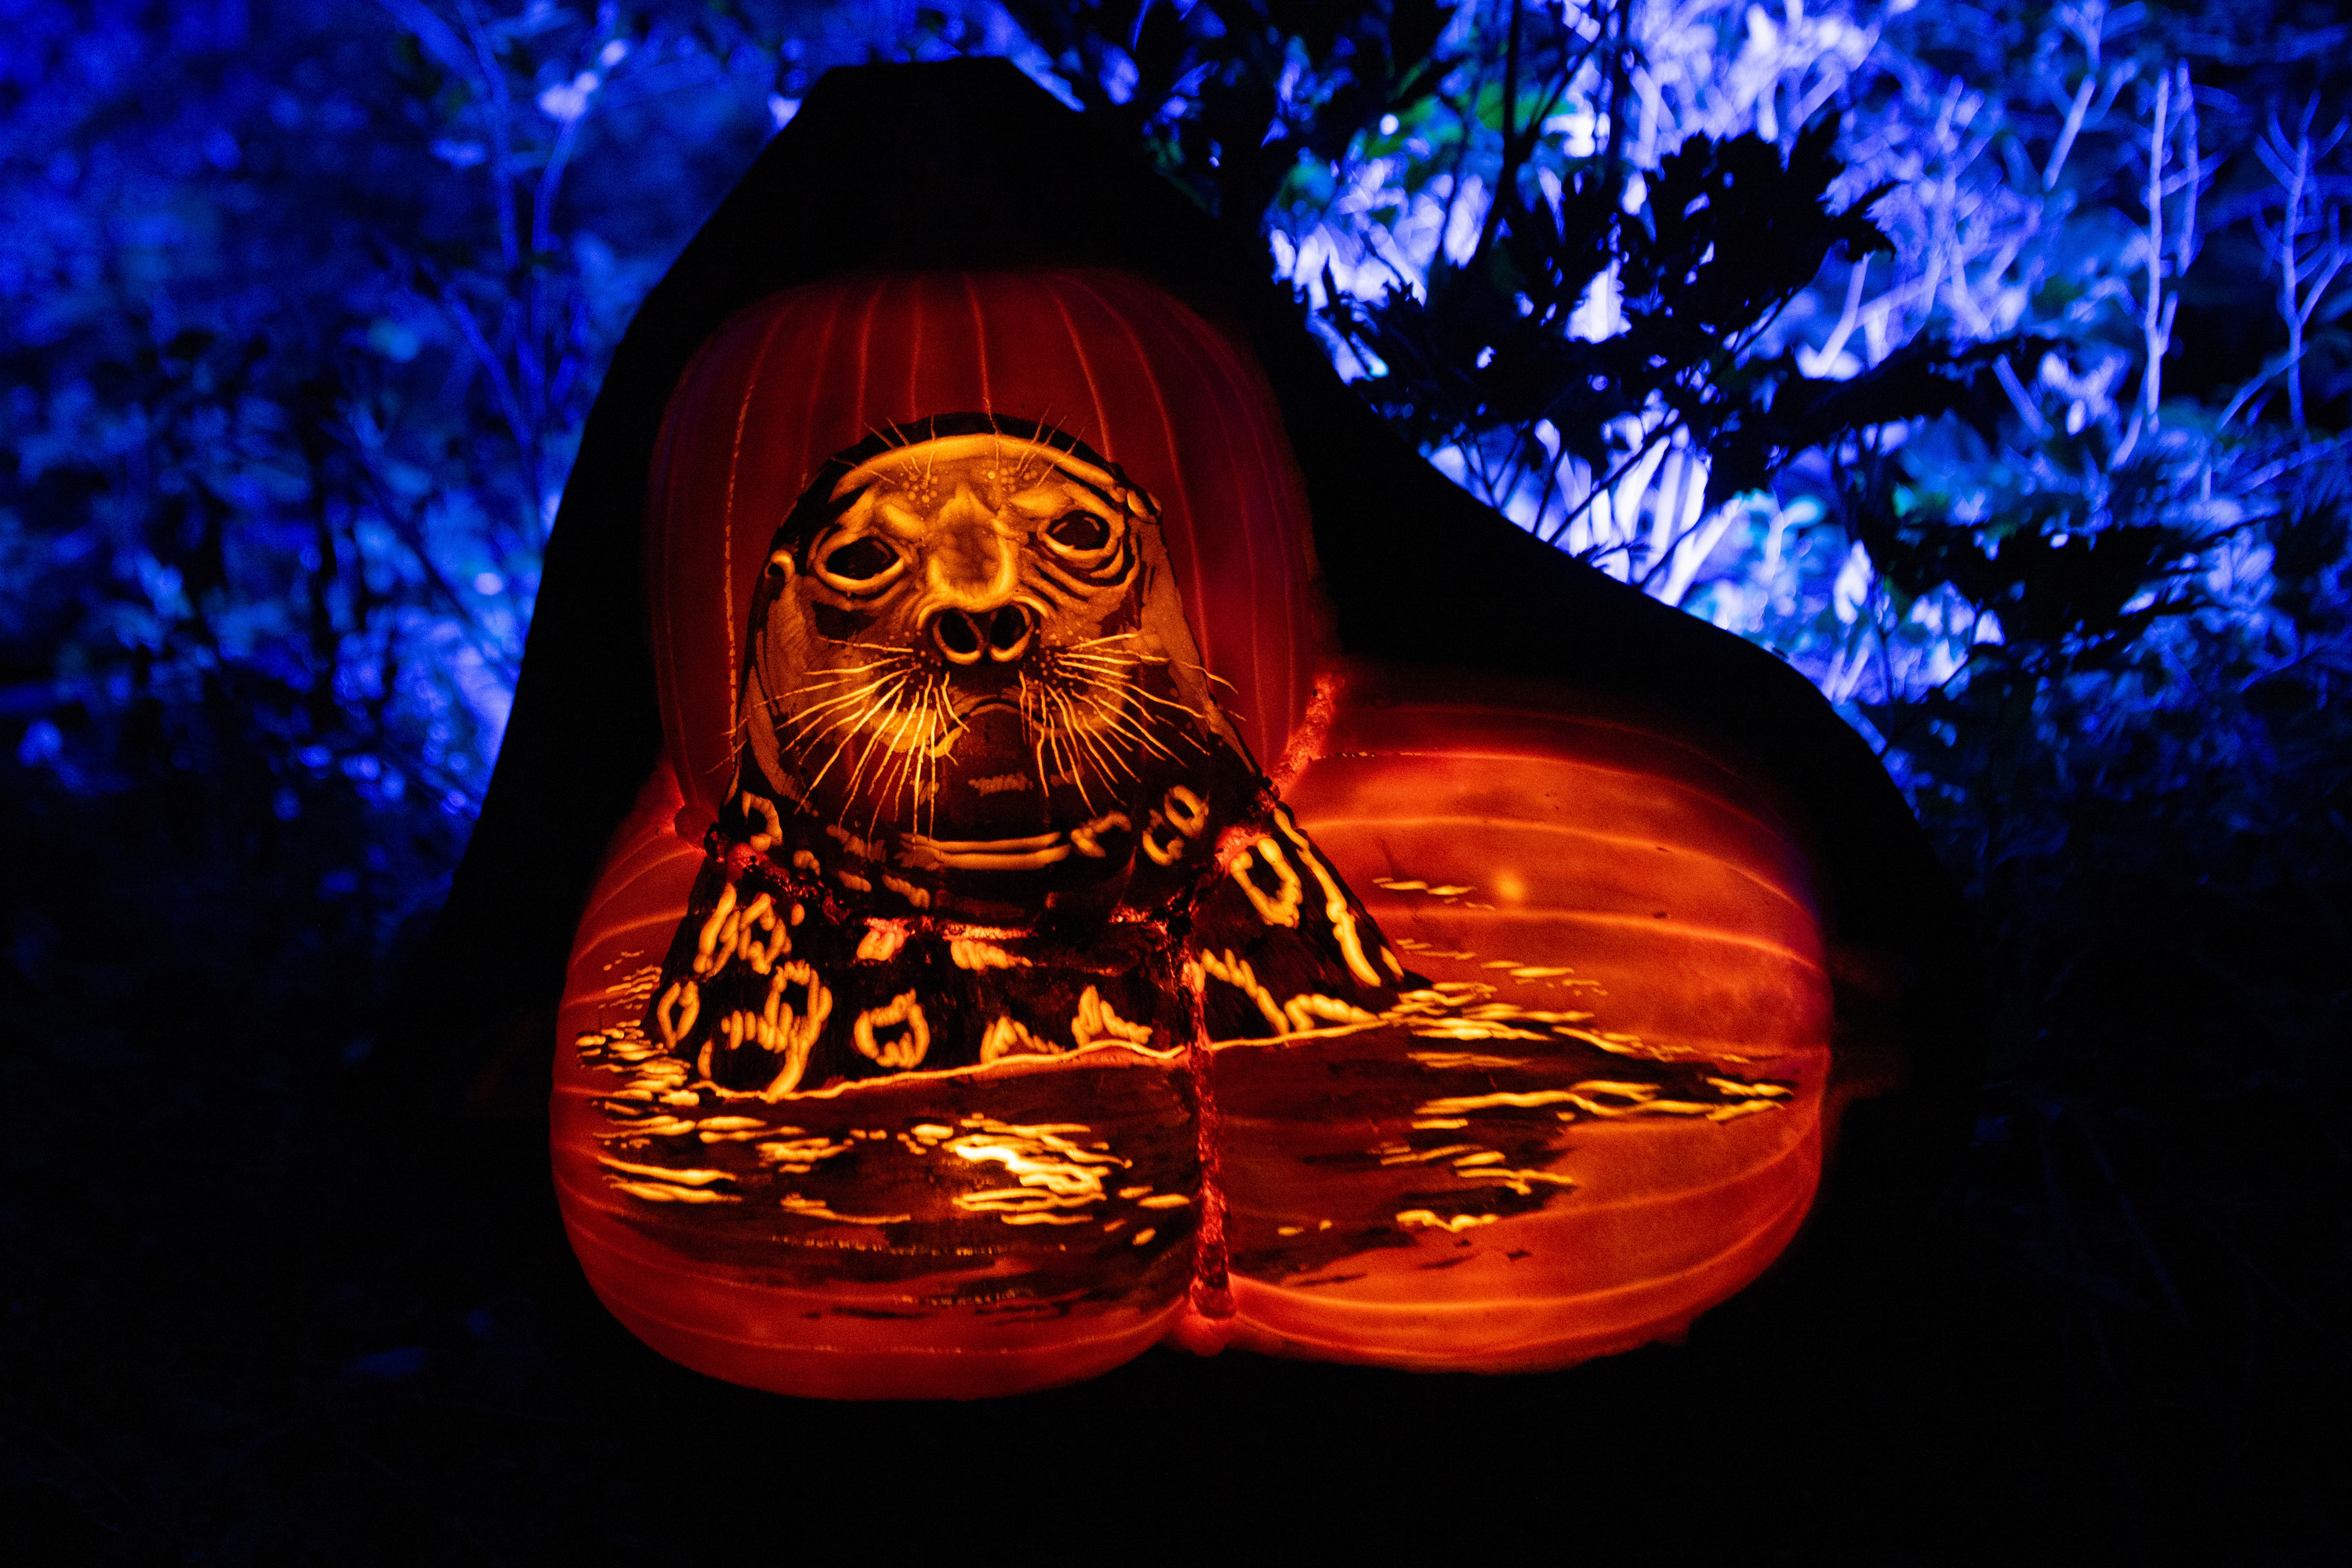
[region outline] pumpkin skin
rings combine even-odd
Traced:
[[[1641,710],[1538,682],[1338,662],[1330,727],[1286,794],[1319,845],[1365,887],[1368,909],[1414,969],[1472,1000],[1423,1020],[1339,1038],[1219,1048],[1212,1079],[1235,1314],[1215,1337],[1263,1352],[1429,1370],[1544,1371],[1674,1335],[1760,1273],[1794,1235],[1821,1182],[1832,995],[1806,858],[1761,787],[1698,738]]]
[[[563,1217],[593,1287],[639,1337],[687,1365],[764,1389],[835,1397],[985,1396],[1093,1376],[1161,1340],[1402,1366],[1497,1371],[1556,1367],[1670,1334],[1755,1277],[1793,1234],[1819,1182],[1829,995],[1805,857],[1752,779],[1672,727],[1554,688],[1342,660],[1326,645],[1303,501],[1263,379],[1226,338],[1158,289],[1113,272],[853,277],[776,297],[730,322],[695,361],[671,403],[656,468],[646,563],[667,751],[612,845],[578,931],[560,1019],[552,1151]],[[745,805],[761,577],[813,477],[872,433],[957,409],[1071,433],[1144,495],[1196,661],[1225,686],[1213,701],[1238,805],[1220,825],[1207,892],[1076,927],[1075,940],[1136,943],[1111,969],[1167,998],[1139,1037],[1072,1036],[1075,1050],[858,1068],[735,1080],[662,1023],[767,818]],[[1353,1017],[1256,1026],[1234,948],[1216,934],[1286,889],[1257,839],[1329,876],[1329,903],[1361,923],[1366,952],[1401,954]],[[772,896],[770,922],[810,952],[887,921],[943,950],[960,940],[948,917],[852,896],[837,880]],[[1277,758],[1278,797],[1255,776],[1258,756]]]

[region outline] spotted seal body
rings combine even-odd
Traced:
[[[953,414],[883,430],[826,463],[776,533],[753,601],[739,720],[737,783],[664,964],[646,1030],[715,1086],[773,1097],[848,1080],[1112,1047],[1170,1053],[1212,1038],[1265,1037],[1368,1020],[1393,1003],[1403,969],[1352,894],[1282,805],[1211,691],[1161,545],[1157,505],[1116,467],[1063,431],[1003,416]]]

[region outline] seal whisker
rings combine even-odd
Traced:
[[[893,699],[909,678],[902,676],[890,690],[878,697],[856,717],[835,727],[845,731],[843,738],[827,758],[824,765],[810,780],[806,787],[813,792],[846,749],[856,739],[858,729],[875,714],[882,710],[885,702]]]
[[[1165,745],[1131,714],[1116,702],[1102,696],[1089,688],[1098,683],[1074,684],[1078,696],[1092,706],[1100,716],[1104,727],[1151,749],[1169,761],[1178,761],[1176,753]],[[1114,689],[1118,695],[1125,696],[1125,689]]]
[[[1070,729],[1078,744],[1094,759],[1097,772],[1108,788],[1112,784],[1109,764],[1114,760],[1131,781],[1139,782],[1139,777],[1129,763],[1115,752],[1108,752],[1100,740],[1078,718],[1066,694],[1057,690],[1052,694],[1068,717]],[[1090,813],[1093,809],[1090,802],[1087,805]]]
[[[1099,755],[1092,740],[1075,721],[1066,696],[1049,687],[1046,691],[1049,698],[1060,705],[1071,721],[1066,727],[1077,745],[1088,752],[1096,754],[1098,772],[1107,788],[1109,783],[1108,772],[1099,768]],[[1084,807],[1090,816],[1096,811],[1083,777],[1084,767],[1068,767],[1066,770],[1077,784]]]
[[[1063,742],[1060,724],[1055,718],[1048,704],[1053,693],[1042,681],[1039,686],[1040,699],[1038,705],[1041,732],[1052,747],[1060,773],[1077,786],[1083,804],[1087,801],[1084,784]],[[1051,781],[1046,780],[1046,789],[1050,795]],[[1087,809],[1091,812],[1091,804],[1087,804]]]
[[[854,705],[866,699],[885,686],[887,677],[868,683],[856,690],[814,705],[796,714],[777,731],[779,742],[801,751],[807,737],[831,733],[843,721],[838,710]]]
[[[909,728],[922,712],[921,698],[928,689],[928,682],[907,701],[905,712],[887,742],[884,761],[876,776],[871,793],[874,797],[866,838],[875,839],[885,805],[889,805],[895,817],[897,798],[902,792],[914,752],[902,744]],[[895,758],[898,784],[885,796],[885,782]],[[883,726],[877,726],[876,738],[879,739]],[[854,773],[850,788],[856,789],[856,777]]]
[[[866,739],[845,785],[846,794],[853,800],[858,796],[860,781],[877,746],[884,746],[887,759],[887,735],[893,718],[897,716],[908,695],[903,682],[890,693],[888,707],[868,724],[861,727],[866,731]]]

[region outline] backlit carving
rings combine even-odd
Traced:
[[[713,1089],[779,1097],[880,1078],[1111,1047],[1170,1055],[1217,1038],[1256,1037],[1370,1022],[1396,1003],[1403,972],[1359,904],[1285,810],[1214,698],[1170,572],[1154,500],[1066,432],[1005,416],[944,415],[883,431],[825,463],[772,540],[744,641],[736,785],[654,994],[646,1031]]]

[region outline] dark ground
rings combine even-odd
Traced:
[[[1789,1258],[1688,1340],[1551,1375],[1479,1380],[1157,1352],[1089,1385],[982,1405],[816,1406],[732,1388],[669,1365],[633,1341],[589,1296],[558,1227],[529,1068],[456,1112],[370,1054],[337,1052],[352,1018],[251,1031],[202,992],[127,963],[136,922],[115,929],[115,962],[51,959],[42,988],[11,984],[5,1227],[8,1261],[0,1528],[23,1563],[673,1562],[729,1543],[780,1559],[823,1542],[1112,1552],[1364,1542],[1383,1557],[1425,1543],[1453,1557],[1504,1542],[1541,1562],[1629,1539],[1655,1559],[1714,1540],[1739,1561],[2325,1563],[2352,1560],[2344,1479],[2347,1147],[2339,950],[2291,944],[2311,910],[2253,916],[2206,890],[2117,887],[2104,929],[2044,996],[2094,1015],[2001,1059],[1958,1175],[1927,1194],[1872,1189],[1851,1163]],[[2222,1031],[2215,997],[2273,1005]]]

